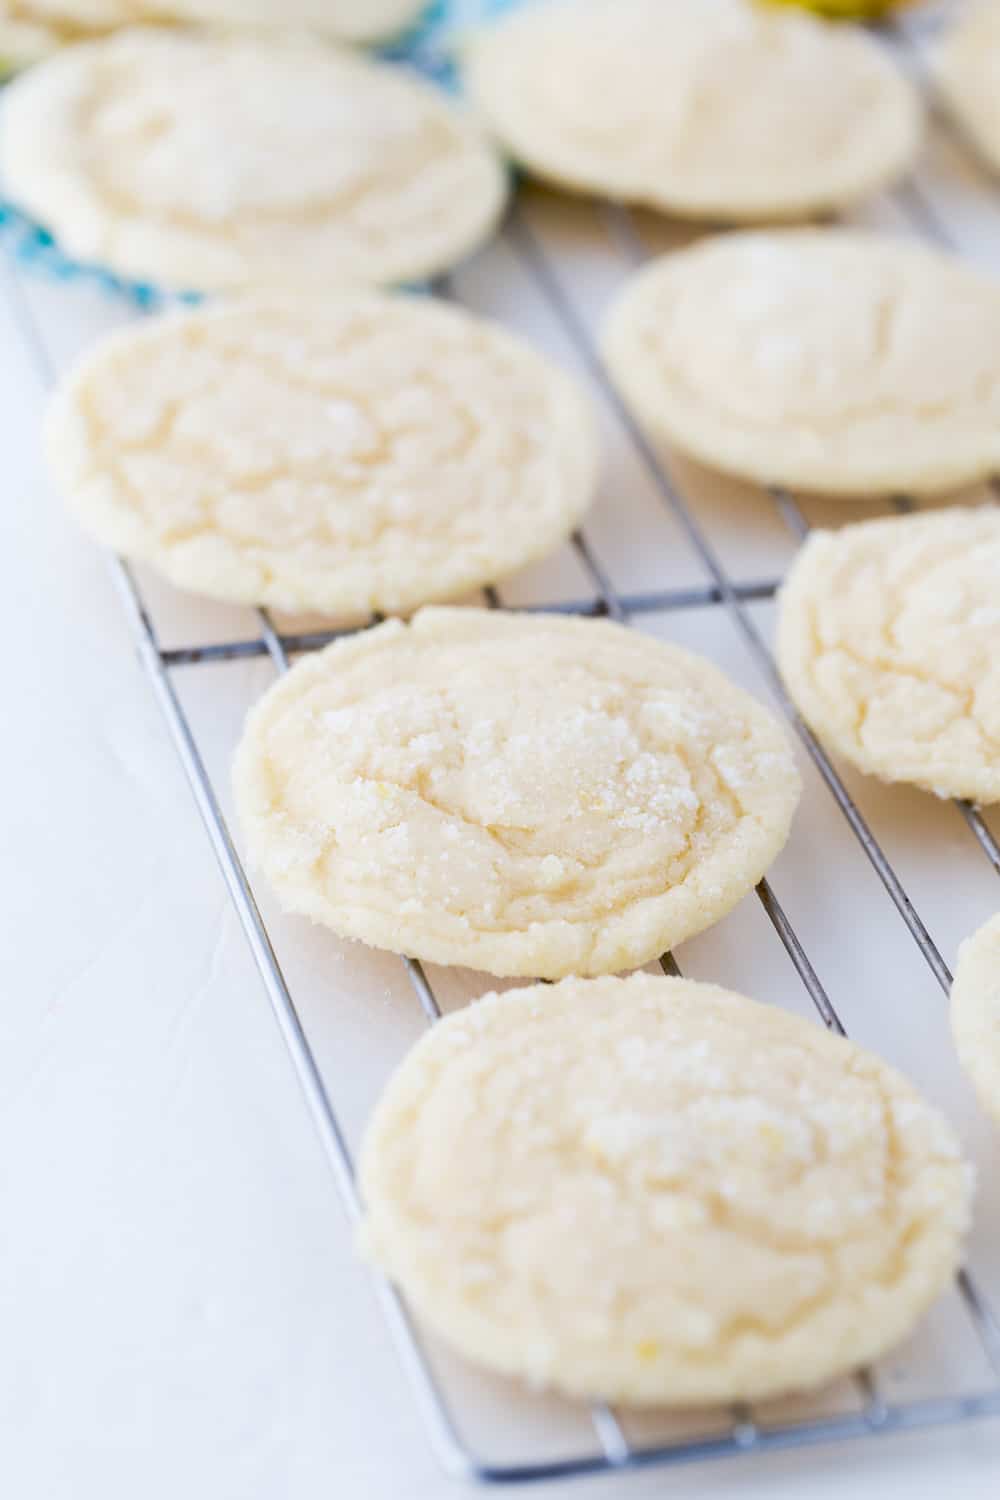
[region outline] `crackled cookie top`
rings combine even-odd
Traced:
[[[963,9],[955,24],[946,33],[933,58],[933,76],[949,108],[983,154],[994,166],[1000,168],[1000,7],[995,0],[979,0]]]
[[[951,1024],[959,1060],[970,1076],[985,1108],[1000,1122],[1000,914],[989,921],[961,945],[951,997]]]
[[[252,859],[264,871],[286,908],[311,916],[347,936],[430,960],[472,966],[500,975],[603,973],[640,965],[724,915],[757,881],[784,843],[799,794],[799,779],[786,736],[767,711],[703,659],[612,623],[461,609],[426,609],[409,626],[390,621],[301,662],[253,709],[236,759],[237,806]]]
[[[878,46],[858,31],[836,29],[812,17],[737,0],[555,0],[517,10],[475,36],[464,57],[467,89],[498,138],[517,160],[540,176],[582,191],[684,214],[739,220],[800,217],[863,197],[906,169],[918,146],[921,114],[913,91]]]
[[[360,1180],[366,1211],[362,1243],[433,1329],[475,1361],[582,1397],[674,1405],[759,1398],[820,1383],[875,1358],[907,1333],[953,1272],[968,1217],[969,1176],[947,1123],[881,1060],[816,1025],[710,985],[643,974],[624,979],[572,980],[489,996],[434,1026],[397,1070],[376,1110],[363,1146]]]
[[[447,267],[489,234],[502,207],[506,184],[499,164],[472,124],[440,92],[407,72],[316,41],[136,30],[74,48],[43,63],[13,83],[3,105],[0,162],[8,195],[52,230],[69,253],[172,286],[212,289],[264,284],[332,286],[345,282],[384,283],[421,278]]]
[[[152,562],[179,586],[234,601],[342,615],[404,611],[503,577],[561,542],[591,501],[598,460],[588,405],[567,375],[496,326],[430,299],[364,292],[322,299],[261,294],[154,320],[112,336],[85,358],[54,399],[47,434],[51,468],[78,517],[109,546]]]
[[[604,331],[605,356],[623,394],[650,429],[708,465],[751,479],[846,495],[897,490],[933,492],[984,476],[1000,463],[1000,285],[951,256],[902,239],[866,232],[826,229],[720,235],[659,259],[633,277],[610,312]]]
[[[786,683],[805,719],[827,743],[863,769],[888,781],[912,782],[942,796],[958,796],[985,803],[1000,801],[1000,509],[954,509],[852,525],[836,533],[814,532],[798,556],[782,592],[778,639],[779,664]]]

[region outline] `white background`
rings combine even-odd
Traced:
[[[0,1032],[0,1493],[22,1500],[314,1500],[330,1496],[431,1498],[453,1492],[429,1452],[236,920],[133,647],[104,557],[68,523],[42,472],[43,353],[58,367],[131,310],[85,285],[60,286],[6,267],[0,282],[0,409],[3,413],[3,589],[4,980]],[[804,756],[808,792],[793,837],[772,878],[850,1032],[889,1055],[950,1112],[981,1172],[979,1214],[969,1259],[978,1278],[1000,1302],[1000,1190],[995,1180],[996,1140],[951,1057],[944,997]],[[734,1496],[923,1496],[996,1494],[1000,1469],[1000,1421],[947,1431],[546,1489],[539,1494]],[[390,1065],[423,1024],[399,964],[273,914],[261,892],[281,958],[353,1140]],[[961,938],[1000,905],[1000,885],[954,809],[919,794],[850,781],[949,963]],[[621,590],[705,581],[606,404],[607,478],[587,534]],[[808,1012],[801,985],[753,896],[717,929],[679,952],[683,969]],[[495,1456],[534,1455],[593,1442],[575,1413],[525,1399],[444,1361],[472,1437]],[[626,269],[626,249],[601,211],[534,196],[525,209],[587,320],[594,321]],[[795,545],[765,497],[687,469],[680,474],[714,543],[742,579],[780,573]],[[984,1388],[990,1376],[952,1296],[883,1371],[889,1397]],[[176,675],[225,803],[229,757],[247,706],[271,678],[266,662],[179,669]],[[462,299],[502,315],[572,367],[576,356],[514,247],[501,243],[457,277]],[[1000,272],[1000,217],[991,188],[950,145],[935,146],[921,180],[970,253]],[[143,574],[164,645],[252,635],[253,616],[177,596]],[[643,617],[642,626],[701,648],[757,692],[768,690],[721,610]],[[591,588],[569,551],[504,589],[507,600],[585,596]],[[431,974],[446,1006],[489,987],[480,975]],[[869,218],[905,229],[913,204],[877,205]],[[640,223],[651,249],[667,244],[663,226]],[[769,630],[769,606],[754,615]]]

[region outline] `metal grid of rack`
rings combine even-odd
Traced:
[[[971,1273],[961,1270],[956,1290],[996,1381],[980,1391],[898,1402],[885,1398],[874,1369],[855,1375],[856,1410],[778,1423],[760,1421],[750,1408],[733,1408],[728,1427],[645,1445],[631,1442],[616,1412],[603,1404],[591,1407],[592,1449],[550,1459],[493,1463],[479,1456],[463,1437],[401,1298],[385,1280],[375,1277],[377,1294],[435,1450],[447,1471],[481,1485],[526,1482],[693,1462],[726,1456],[806,1446],[1000,1415],[1000,1327]],[[528,273],[592,377],[709,581],[702,585],[638,592],[619,591],[582,531],[571,540],[595,597],[527,606],[535,610],[608,617],[627,625],[644,615],[712,606],[724,610],[780,702],[789,720],[935,979],[947,995],[952,978],[947,965],[893,867],[829,757],[797,714],[782,685],[770,650],[747,605],[774,597],[780,579],[738,580],[730,576],[688,500],[611,385],[582,318],[545,243],[515,202],[502,231],[508,246]],[[173,741],[274,1012],[349,1219],[361,1215],[351,1152],[228,827],[196,737],[173,680],[176,670],[206,663],[267,657],[278,674],[288,669],[290,657],[320,648],[347,631],[281,633],[266,610],[256,610],[258,630],[250,637],[177,648],[162,648],[141,588],[130,565],[115,557],[110,563],[141,659]],[[843,1035],[844,1026],[796,931],[766,879],[756,889],[757,897],[823,1024]],[[909,183],[895,195],[908,218],[923,234],[950,244],[949,232],[916,186]],[[55,373],[19,282],[8,278],[14,308],[41,375],[50,383]],[[647,255],[640,232],[629,210],[610,204],[601,206],[609,231],[634,263]],[[1000,847],[981,815],[967,802],[955,807],[995,871],[1000,874]],[[405,956],[402,960],[419,1007],[430,1024],[442,1014],[421,963]],[[774,486],[769,495],[789,530],[800,540],[810,528],[796,497]],[[506,608],[496,587],[483,592],[489,608]],[[680,972],[671,953],[659,960],[666,973]],[[447,277],[434,287],[439,295],[454,295]],[[892,508],[906,512],[914,502],[896,496]]]

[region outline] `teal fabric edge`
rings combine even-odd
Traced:
[[[202,300],[202,293],[168,290],[151,283],[118,276],[100,265],[78,261],[64,253],[51,233],[0,194],[0,246],[19,264],[33,273],[62,284],[77,281],[95,285],[112,297],[123,298],[144,310],[196,304]],[[478,0],[474,7],[460,5],[456,0],[433,0],[403,36],[375,50],[376,55],[395,64],[410,67],[443,88],[453,91],[458,87],[457,72],[448,42],[458,19],[473,23],[493,18],[524,0]]]

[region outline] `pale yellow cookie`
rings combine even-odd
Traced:
[[[151,21],[165,14],[173,20],[243,29],[306,29],[352,42],[374,42],[395,36],[416,19],[430,0],[161,0],[137,0]]]
[[[814,532],[796,559],[781,594],[777,646],[781,674],[802,715],[823,741],[863,770],[892,782],[911,782],[933,792],[984,803],[1000,802],[1000,509],[954,509],[852,525],[834,533]]]
[[[135,21],[138,0],[132,5],[129,0],[0,0],[0,76],[32,64],[59,48]]]
[[[907,169],[919,144],[921,112],[914,91],[879,46],[859,31],[836,28],[811,16],[736,0],[554,0],[517,9],[474,37],[464,56],[467,89],[502,145],[529,171],[571,189],[646,205],[676,214],[739,221],[802,217],[849,203],[880,188]]]
[[[846,496],[895,491],[933,493],[988,475],[1000,464],[1000,284],[950,255],[898,238],[860,231],[823,229],[733,234],[715,237],[654,261],[629,281],[607,316],[603,343],[608,367],[625,398],[652,433],[714,468],[753,480]]]
[[[984,1107],[1000,1122],[1000,914],[990,920],[961,945],[951,995],[951,1025],[959,1060],[971,1078]]]
[[[643,974],[624,979],[573,980],[491,995],[440,1022],[415,1047],[388,1084],[363,1143],[360,1178],[366,1213],[361,1242],[435,1332],[477,1363],[585,1398],[676,1406],[763,1398],[820,1384],[875,1359],[905,1336],[955,1272],[968,1219],[971,1179],[950,1126],[900,1075],[872,1054],[800,1018],[710,985]]]
[[[116,551],[150,561],[176,585],[223,599],[339,615],[403,612],[501,578],[555,547],[577,523],[595,491],[597,459],[590,408],[569,377],[500,328],[429,298],[362,292],[321,299],[274,294],[233,300],[151,321],[109,337],[73,372],[53,400],[47,432],[50,467],[81,523]]]
[[[127,26],[145,23],[189,23],[247,30],[300,29],[353,42],[371,42],[395,35],[418,16],[426,0],[0,0],[0,71],[25,66],[64,46]]]
[[[957,21],[947,32],[933,58],[932,75],[951,112],[989,162],[1000,170],[1000,4],[995,0],[982,0],[962,10]]]
[[[719,919],[758,881],[785,841],[801,787],[788,739],[771,714],[702,658],[611,622],[431,607],[407,625],[390,621],[299,662],[251,711],[235,763],[235,799],[252,861],[266,874],[283,906],[375,946],[446,964],[466,964],[499,975],[552,977],[617,971],[642,964]]]
[[[263,284],[324,289],[346,282],[376,284],[420,279],[447,268],[492,233],[507,191],[503,169],[473,123],[438,90],[407,72],[316,41],[136,29],[69,49],[22,75],[5,92],[0,133],[0,166],[8,196],[52,231],[68,254],[171,287],[213,289]]]

